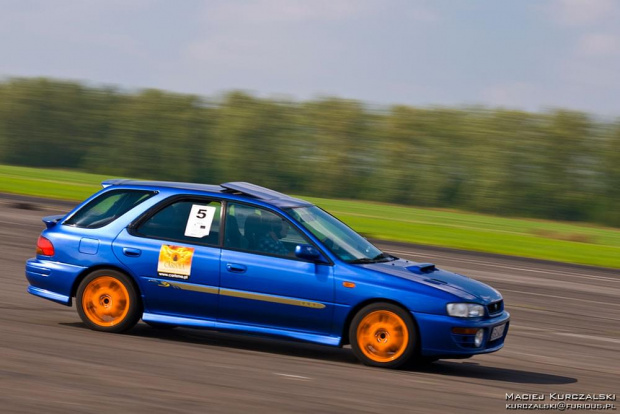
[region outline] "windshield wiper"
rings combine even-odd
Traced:
[[[383,252],[381,253],[372,259],[375,259],[373,260],[388,259],[384,261],[390,261],[397,260],[398,258],[387,253]]]
[[[352,264],[363,264],[378,263],[396,260],[397,258],[386,253],[383,253],[383,252],[373,258],[363,258],[355,259],[348,261],[347,262],[347,263]]]
[[[352,264],[365,264],[374,263],[378,262],[374,259],[368,258],[360,258],[358,259],[348,260],[347,263]]]

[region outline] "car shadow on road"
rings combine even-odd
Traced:
[[[186,328],[164,329],[153,328],[143,323],[140,323],[124,334],[128,335],[166,341],[179,342],[207,346],[277,354],[344,363],[358,363],[350,349],[346,349],[281,339],[245,334],[237,334],[219,331]],[[77,322],[75,323],[61,323],[65,326],[88,329],[84,324]]]
[[[353,354],[350,348],[339,348],[286,340],[249,335],[188,328],[162,329],[153,328],[143,323],[140,323],[125,334],[133,336],[165,341],[179,342],[206,346],[226,348],[263,353],[267,353],[358,365],[362,365]],[[400,370],[400,372],[415,374],[422,373],[487,380],[527,384],[568,384],[578,382],[575,378],[549,374],[539,372],[486,366],[470,360],[458,361],[442,360],[434,363]],[[83,323],[61,323],[61,325],[78,328],[89,329]]]
[[[523,384],[567,384],[579,382],[576,378],[556,375],[539,372],[496,367],[492,366],[486,366],[473,361],[460,361],[442,360],[437,362],[419,367],[411,368],[412,371],[456,377],[471,378],[495,381],[509,382]]]

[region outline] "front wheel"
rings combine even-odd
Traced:
[[[363,308],[356,314],[351,323],[349,331],[349,338],[354,353],[358,359],[367,365],[388,368],[397,368],[406,363],[414,354],[418,337],[413,319],[404,309],[389,303],[374,303]]]
[[[136,290],[131,280],[124,274],[114,270],[102,269],[89,274],[79,285],[76,296],[77,311],[83,322],[92,329],[107,332],[123,332],[133,327],[141,317],[141,307]]]

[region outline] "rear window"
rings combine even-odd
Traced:
[[[89,202],[74,214],[74,215],[64,222],[64,224],[83,228],[100,228],[110,223],[152,196],[156,192],[139,190],[112,190],[102,194]]]

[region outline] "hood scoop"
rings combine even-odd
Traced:
[[[437,285],[445,285],[449,283],[442,280],[436,279],[426,279],[427,282]]]
[[[430,263],[418,263],[418,264],[406,267],[406,269],[413,273],[421,275],[424,274],[428,274],[433,272],[437,270],[434,264]]]

